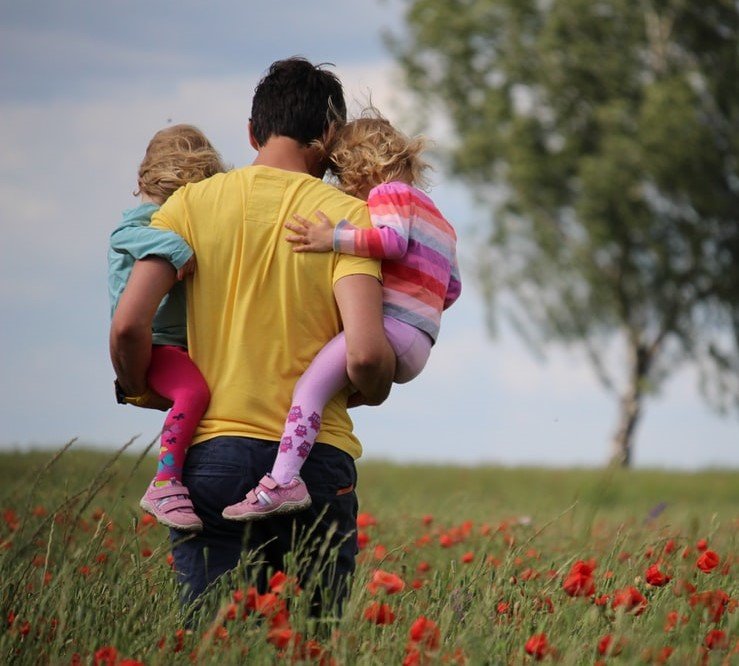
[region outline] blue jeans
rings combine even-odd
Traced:
[[[183,586],[183,602],[188,605],[197,600],[211,583],[237,566],[243,552],[254,557],[248,559],[246,577],[255,581],[260,592],[265,592],[270,574],[286,568],[285,557],[295,549],[295,541],[303,539],[299,554],[298,574],[303,588],[315,571],[322,576],[311,601],[314,615],[341,610],[341,603],[348,591],[348,578],[354,571],[357,550],[356,521],[358,504],[355,489],[357,477],[353,458],[334,446],[316,443],[301,470],[301,475],[307,486],[313,502],[309,508],[298,513],[245,523],[226,520],[220,515],[224,507],[242,500],[272,466],[279,443],[245,437],[221,436],[193,446],[188,451],[184,467],[183,482],[188,488],[196,511],[204,524],[204,530],[193,538],[177,530],[170,530],[176,571]]]

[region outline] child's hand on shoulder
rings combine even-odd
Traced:
[[[286,222],[285,227],[295,233],[286,237],[287,242],[293,243],[293,252],[328,252],[333,250],[333,237],[334,229],[328,217],[321,211],[316,211],[318,221],[313,223],[297,214],[293,215],[294,222]]]

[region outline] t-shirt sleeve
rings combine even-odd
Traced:
[[[193,254],[191,247],[177,233],[147,226],[128,226],[115,231],[111,236],[111,249],[116,252],[127,253],[137,260],[153,256],[161,257],[167,260],[178,270]]]
[[[165,202],[152,216],[150,227],[176,233],[192,248],[193,243],[187,217],[184,195],[185,188],[181,188],[169,197]]]

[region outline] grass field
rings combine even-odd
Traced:
[[[739,664],[739,583],[737,576],[739,517],[739,472],[718,471],[684,474],[653,471],[516,469],[401,466],[373,462],[360,463],[360,556],[353,592],[342,617],[331,631],[309,619],[303,595],[277,575],[272,593],[258,595],[237,575],[212,592],[212,604],[187,631],[170,564],[166,531],[143,516],[136,504],[155,467],[153,459],[71,449],[63,453],[0,454],[0,609],[6,624],[0,636],[0,664],[271,664],[276,663],[355,664],[523,664],[538,661],[563,664]]]

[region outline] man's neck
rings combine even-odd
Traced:
[[[292,138],[281,136],[272,136],[259,149],[253,165],[261,165],[291,171],[309,174],[320,178],[323,174],[317,162],[315,150],[304,146]]]

